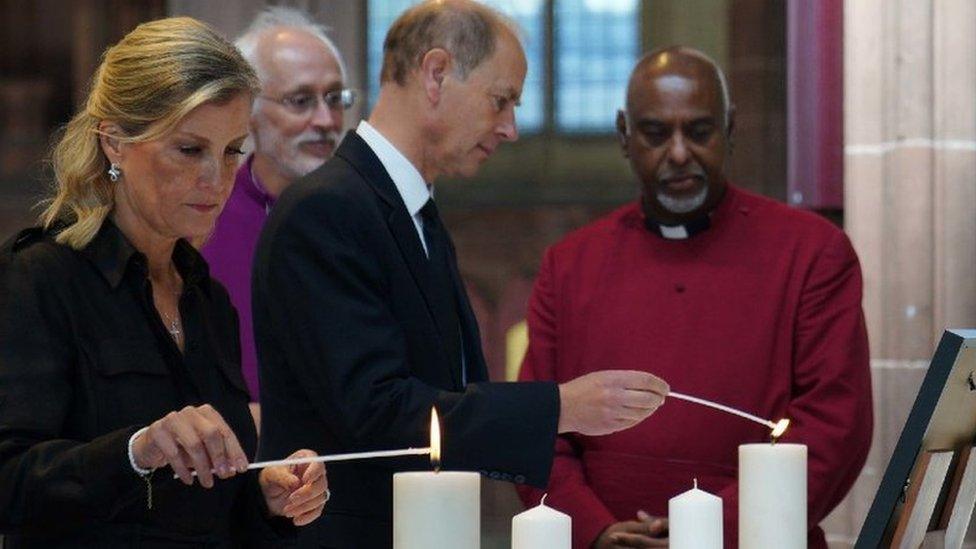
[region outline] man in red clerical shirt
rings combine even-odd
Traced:
[[[652,52],[639,61],[629,81],[626,109],[618,114],[617,125],[622,150],[641,185],[642,198],[575,232],[546,252],[530,303],[528,317],[530,342],[520,379],[563,381],[602,369],[642,369],[668,380],[673,390],[721,402],[769,418],[790,418],[793,424],[782,440],[809,446],[809,546],[826,548],[824,533],[817,525],[847,493],[864,463],[871,441],[872,415],[867,335],[861,306],[862,280],[857,258],[846,235],[820,216],[791,208],[729,184],[724,175],[734,117],[723,72],[701,52],[679,47]],[[572,515],[574,548],[666,546],[668,499],[691,488],[693,482],[723,498],[725,547],[737,546],[737,446],[768,439],[769,431],[749,421],[671,398],[656,414],[634,428],[606,436],[559,435],[546,503]],[[541,490],[520,489],[525,503],[537,505]]]

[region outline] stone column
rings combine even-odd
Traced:
[[[870,336],[875,405],[875,431],[873,449],[861,478],[843,506],[831,517],[829,530],[840,548],[857,535],[941,333],[947,327],[976,327],[976,3],[966,0],[846,0],[845,5],[845,225],[861,260],[865,281],[865,308]]]

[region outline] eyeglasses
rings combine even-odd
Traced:
[[[262,95],[257,96],[259,97],[280,104],[293,114],[301,116],[309,116],[317,109],[320,99],[329,110],[347,110],[353,106],[357,97],[355,90],[347,89],[330,91],[321,95],[313,93],[303,92],[290,94],[279,98]]]

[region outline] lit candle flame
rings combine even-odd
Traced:
[[[774,442],[782,436],[790,425],[790,419],[783,418],[778,421],[775,425],[772,430],[771,436],[773,441]]]
[[[439,471],[441,460],[441,438],[438,415],[435,408],[432,408],[430,430],[430,459],[432,467],[435,471]]]

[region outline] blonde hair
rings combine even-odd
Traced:
[[[100,146],[99,124],[103,121],[114,122],[124,134],[111,136],[123,143],[150,141],[168,133],[192,110],[205,103],[224,103],[241,93],[256,94],[259,84],[253,70],[235,47],[204,23],[188,17],[175,17],[141,24],[105,52],[101,63],[91,82],[91,88],[84,107],[71,119],[52,151],[51,157],[55,179],[54,195],[46,201],[40,220],[46,229],[58,224],[57,241],[77,249],[85,247],[95,236],[114,206],[113,185],[106,174],[110,164]]]

